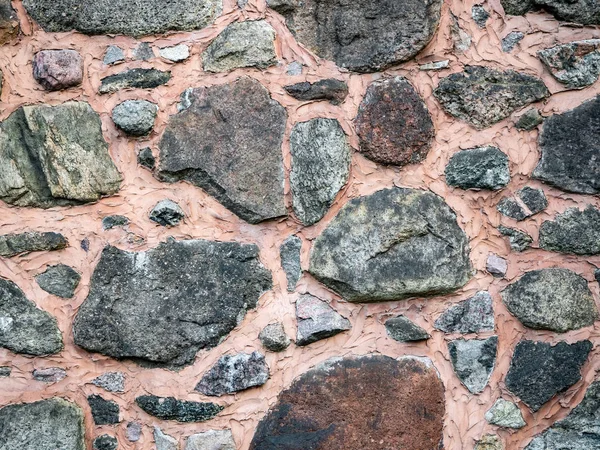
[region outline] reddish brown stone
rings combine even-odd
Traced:
[[[0,45],[3,45],[17,36],[20,30],[18,17],[15,11],[12,7],[10,0],[0,0]]]
[[[352,358],[333,359],[307,372],[294,381],[291,387],[281,393],[277,403],[260,423],[249,450],[390,450],[394,449],[429,450],[441,448],[444,409],[444,389],[434,367],[423,360],[410,357],[396,360],[386,356],[375,355]]]
[[[33,64],[33,74],[36,81],[42,85],[46,90],[53,91],[65,89],[81,84],[83,76],[83,62],[79,53],[73,50],[46,50],[38,52],[34,57]]]
[[[400,76],[395,78],[377,81],[370,85],[360,106],[355,122],[356,131],[360,139],[360,151],[368,158],[379,163],[397,165],[401,166],[423,160],[429,152],[434,135],[434,129],[431,117],[423,101],[409,82]]]

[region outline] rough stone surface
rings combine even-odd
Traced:
[[[140,440],[142,433],[142,426],[140,423],[136,422],[129,422],[127,425],[125,432],[127,440],[131,442],[136,442]]]
[[[106,65],[112,65],[120,63],[125,61],[125,56],[123,51],[120,47],[113,45],[109,45],[104,55],[103,62]]]
[[[16,38],[20,30],[19,20],[16,12],[12,6],[11,0],[0,0],[0,45],[3,45]]]
[[[522,32],[518,31],[513,31],[503,38],[501,42],[501,46],[503,51],[508,53],[512,51],[515,47],[525,36]]]
[[[473,5],[471,12],[472,12],[472,17],[479,28],[485,28],[487,21],[490,16],[482,4]]]
[[[196,240],[178,241],[170,240],[149,251],[132,253],[109,246],[105,248],[92,276],[89,295],[80,308],[74,321],[74,336],[76,344],[88,350],[102,353],[117,358],[128,358],[140,361],[148,361],[161,366],[177,367],[192,362],[198,349],[214,347],[241,321],[246,311],[255,307],[260,295],[272,287],[271,275],[258,260],[258,248],[254,245]]]
[[[43,290],[51,294],[64,298],[72,298],[77,287],[81,279],[81,275],[72,268],[63,264],[59,264],[54,266],[49,266],[46,271],[40,274],[35,277],[37,283]]]
[[[55,318],[46,312],[37,308],[33,302],[27,299],[17,285],[10,281],[0,278],[0,347],[6,348],[15,353],[40,356],[58,353],[63,349],[62,337]]]
[[[448,345],[451,362],[454,370],[459,379],[471,393],[477,394],[482,392],[486,386],[488,382],[495,365],[498,340],[496,335],[486,339],[469,339],[471,340],[458,339],[449,343]]]
[[[156,450],[179,450],[178,441],[174,438],[162,432],[160,428],[155,426],[153,435],[156,447]]]
[[[496,190],[501,189],[509,183],[510,179],[509,161],[508,156],[496,147],[490,146],[479,147],[463,150],[456,153],[451,157],[445,169],[445,175],[447,184],[458,187],[462,189],[485,189]]]
[[[548,205],[548,202],[543,190],[526,186],[515,193],[515,198],[507,197],[503,198],[499,203],[497,208],[500,213],[517,221],[521,221],[546,209]]]
[[[485,435],[475,444],[474,450],[504,450],[504,445],[503,447],[502,442],[497,435]]]
[[[558,20],[586,25],[595,25],[600,24],[600,5],[594,2],[590,2],[579,0],[570,1],[558,0],[501,0],[501,3],[506,13],[510,15],[523,15],[533,10],[540,8],[551,14]]]
[[[571,270],[558,268],[551,268],[526,272],[520,279],[506,287],[502,292],[502,298],[509,311],[526,326],[535,329],[544,329],[562,333],[568,331],[592,325],[598,318],[598,312],[591,292],[585,279]]]
[[[346,183],[348,179],[351,159],[350,148],[345,133],[337,120],[333,119],[316,118],[305,122],[297,123],[292,130],[290,138],[291,165],[290,180],[292,195],[292,204],[296,217],[306,226],[312,225],[322,219],[329,209],[338,192]]]
[[[302,72],[302,68],[303,68],[302,64],[296,61],[294,61],[288,65],[286,71],[287,75],[292,76],[296,76],[301,74]]]
[[[293,292],[302,274],[300,255],[302,245],[302,241],[298,236],[292,235],[284,241],[280,248],[280,256],[282,268],[286,274],[287,282],[287,288],[288,292]]]
[[[434,95],[448,113],[455,117],[468,123],[479,130],[487,128],[511,115],[515,111],[529,104],[543,99],[550,95],[548,90],[540,79],[526,74],[510,70],[500,71],[485,66],[466,66],[463,72],[453,74],[441,80],[434,91]]]
[[[86,450],[83,411],[75,404],[59,398],[52,398],[32,403],[24,403],[5,406],[0,409],[0,448],[10,450]]]
[[[544,117],[542,116],[537,108],[531,108],[528,110],[519,117],[515,124],[517,129],[526,131],[534,129],[544,121]]]
[[[254,223],[286,215],[284,200],[284,177],[282,152],[281,148],[287,115],[283,107],[270,98],[268,91],[257,81],[244,77],[228,84],[206,88],[202,87],[186,91],[182,97],[182,111],[171,117],[160,143],[160,158],[159,175],[162,180],[170,182],[186,180],[202,188],[226,207],[246,221]]]
[[[259,338],[263,346],[268,350],[274,352],[279,352],[285,350],[290,344],[290,340],[287,335],[283,326],[281,323],[271,323],[262,329],[259,335]]]
[[[121,227],[125,226],[129,224],[129,220],[127,217],[119,215],[110,215],[112,216],[107,216],[102,219],[102,224],[103,230],[109,230],[117,227]]]
[[[470,34],[465,31],[460,25],[457,18],[454,14],[450,13],[451,21],[451,35],[454,45],[453,44],[454,50],[457,54],[464,53],[470,48],[472,42],[472,38]]]
[[[89,404],[94,422],[97,425],[108,425],[120,423],[120,410],[119,406],[116,402],[105,399],[98,395],[90,395],[87,399]]]
[[[166,3],[161,0],[147,0],[143,2],[129,2],[125,3],[120,0],[105,0],[101,1],[85,0],[24,0],[23,4],[29,14],[47,32],[64,32],[76,30],[89,35],[120,34],[138,36],[160,34],[170,31],[189,31],[203,28],[212,23],[222,10],[222,2],[218,0],[171,0]]]
[[[254,67],[260,69],[264,69],[277,63],[277,58],[274,45],[275,31],[265,20],[259,20],[253,21],[248,20],[232,23],[218,36],[211,43],[203,53],[202,58],[204,70],[208,72],[226,72],[237,68]]]
[[[346,82],[331,78],[317,81],[313,83],[307,82],[302,82],[290,85],[284,87],[287,93],[295,99],[303,101],[311,101],[326,100],[335,105],[342,103],[348,95],[348,87]]]
[[[130,69],[117,74],[111,75],[101,79],[101,85],[99,89],[99,94],[105,94],[114,93],[120,90],[129,88],[144,89],[152,89],[165,84],[171,79],[171,71],[166,72],[155,69],[136,68],[138,69]]]
[[[494,404],[485,414],[485,418],[488,423],[505,428],[520,429],[526,425],[521,412],[517,405],[509,401],[499,398]]]
[[[138,156],[138,164],[151,170],[155,168],[156,161],[151,149],[146,147],[139,151]]]
[[[424,329],[414,323],[404,316],[401,315],[387,320],[385,323],[386,330],[389,336],[399,342],[408,342],[426,340],[432,337]]]
[[[566,44],[559,45],[539,51],[538,56],[546,67],[557,80],[572,89],[579,89],[590,85],[597,81],[600,71],[600,39],[591,39],[589,40],[577,41]]]
[[[431,147],[435,132],[430,114],[425,104],[417,92],[407,80],[401,77],[397,77],[375,81],[370,84],[362,101],[359,106],[358,113],[354,123],[360,142],[360,152],[373,161],[384,164],[403,165],[420,162],[426,157]]]
[[[100,116],[86,102],[69,102],[57,106],[35,105],[20,107],[0,124],[0,170],[3,175],[0,179],[0,199],[15,206],[33,206],[45,208],[55,206],[75,205],[95,201],[103,196],[115,194],[120,187],[121,177],[108,152],[108,145],[102,136]]]
[[[434,327],[446,333],[460,333],[462,334],[475,333],[494,330],[495,323],[492,298],[488,292],[484,291],[480,291],[470,298],[448,308],[435,322]]]
[[[566,391],[569,387],[578,382],[581,378],[580,370],[592,348],[592,343],[586,340],[570,344],[560,342],[554,346],[548,343],[523,340],[516,345],[509,371],[505,379],[505,384],[509,391],[516,395],[533,411],[537,411],[556,394]]]
[[[10,376],[12,371],[12,368],[8,366],[0,366],[0,378],[5,378]]]
[[[159,397],[152,395],[146,395],[135,398],[136,404],[147,413],[163,420],[174,420],[180,422],[202,422],[213,418],[224,409],[224,407],[213,403],[178,400],[172,397]]]
[[[142,42],[134,49],[133,56],[135,60],[140,60],[145,61],[155,57],[154,51],[150,45],[146,42]]]
[[[551,251],[581,255],[593,255],[600,254],[600,235],[598,231],[600,228],[600,210],[596,209],[592,205],[588,205],[588,207],[582,211],[576,208],[570,208],[561,214],[557,214],[554,221],[544,221],[540,227],[539,236],[539,244],[540,248]]]
[[[151,102],[144,100],[126,100],[115,107],[112,111],[112,119],[116,126],[127,134],[134,136],[144,136],[148,134],[152,131],[158,110],[158,106]]]
[[[163,58],[173,62],[181,62],[189,58],[190,54],[190,50],[188,46],[184,44],[179,44],[179,45],[168,47],[166,47],[159,49],[159,55]]]
[[[510,246],[512,250],[519,252],[524,251],[530,247],[533,242],[533,238],[526,233],[520,230],[500,225],[498,228],[499,231],[503,236],[508,237]]]
[[[539,141],[539,146],[541,153],[541,158],[533,173],[533,177],[566,191],[584,194],[600,194],[600,167],[595,163],[600,157],[600,127],[597,122],[597,118],[600,114],[600,95],[591,100],[587,101],[570,111],[560,114],[553,115],[545,119]]]
[[[411,357],[396,360],[386,356],[374,355],[331,359],[308,371],[296,379],[291,386],[280,394],[277,402],[258,426],[249,450],[271,450],[299,448],[310,448],[314,450],[381,449],[399,449],[426,450],[437,449],[441,442],[444,412],[444,389],[436,370],[428,359]]]
[[[67,373],[64,369],[53,367],[55,368],[35,369],[33,370],[32,375],[34,380],[43,382],[48,383],[55,383],[60,381],[67,377]]]
[[[94,439],[93,444],[93,450],[117,450],[118,446],[118,442],[116,438],[112,436],[105,434]]]
[[[44,50],[35,54],[32,64],[33,66],[33,75],[37,82],[43,86],[47,91],[56,91],[80,85],[83,77],[83,60],[81,56],[77,51],[71,50]]]
[[[187,439],[185,450],[236,450],[235,442],[231,430],[210,430],[208,431],[192,435]]]
[[[47,251],[55,251],[63,249],[68,246],[68,241],[62,234],[53,232],[26,232],[17,234],[9,234],[0,236],[0,256],[9,258],[15,256],[32,252]]]
[[[302,295],[296,302],[297,330],[296,344],[300,346],[304,346],[325,338],[331,337],[351,328],[350,322],[339,314],[328,304],[324,301],[310,295]]]
[[[299,42],[322,58],[334,61],[338,66],[359,72],[376,72],[412,58],[424,48],[432,38],[439,24],[442,2],[438,0],[424,2],[416,0],[406,0],[401,3],[387,2],[375,2],[371,0],[362,0],[354,2],[345,2],[338,0],[295,2],[276,0],[269,3],[270,7],[281,13],[286,19],[286,23]]]
[[[91,383],[96,386],[100,387],[110,392],[120,393],[125,391],[125,378],[124,373],[120,372],[107,372],[93,379]]]
[[[153,207],[149,215],[150,220],[155,222],[162,226],[169,227],[178,225],[185,217],[185,213],[179,205],[171,200],[166,199],[161,201]]]
[[[440,197],[426,191],[402,188],[383,189],[370,195],[352,199],[345,205],[314,242],[310,258],[309,272],[314,276],[349,302],[369,302],[398,300],[414,296],[430,295],[451,292],[466,284],[472,273],[469,258],[468,239],[457,223],[455,214]]]
[[[491,274],[495,277],[500,278],[504,277],[508,269],[508,263],[506,259],[498,256],[499,255],[490,254],[486,261],[486,268],[487,272]]]

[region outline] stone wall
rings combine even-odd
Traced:
[[[600,403],[597,310],[600,243],[598,86],[600,10],[587,2],[489,0],[482,4],[453,0],[381,2],[223,0],[123,1],[0,0],[0,371],[0,450],[11,449],[296,449],[598,449]]]

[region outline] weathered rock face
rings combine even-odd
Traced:
[[[152,395],[145,395],[136,398],[136,404],[147,413],[163,420],[174,420],[180,422],[202,422],[214,418],[225,407],[212,403],[178,400],[172,397],[159,397]]]
[[[533,242],[533,238],[526,233],[520,230],[500,225],[498,228],[499,231],[503,236],[508,237],[510,246],[512,250],[519,252],[525,251],[526,249],[530,247]]]
[[[169,227],[178,225],[185,217],[185,213],[179,205],[171,200],[167,199],[161,201],[157,204],[154,207],[150,212],[149,216],[150,220],[157,223],[162,226]]]
[[[202,55],[203,65],[204,70],[208,72],[226,72],[237,68],[252,67],[264,69],[277,63],[277,58],[274,47],[275,31],[265,20],[259,20],[253,21],[247,20],[230,24],[219,36],[213,40]]]
[[[549,91],[540,79],[526,74],[510,70],[500,71],[482,66],[466,66],[463,73],[456,73],[442,79],[434,91],[434,95],[449,114],[470,124],[478,130],[487,128],[509,116],[515,111],[531,103],[544,99],[549,95]]]
[[[485,414],[485,419],[491,424],[505,428],[520,429],[526,425],[521,412],[517,405],[509,401],[499,398],[494,404]]]
[[[324,79],[314,83],[302,82],[290,85],[284,87],[288,94],[298,100],[304,101],[327,100],[333,104],[337,105],[343,102],[348,94],[348,87],[346,83],[342,81],[334,79]]]
[[[102,226],[103,230],[109,230],[118,227],[123,227],[129,224],[129,220],[126,216],[118,215],[110,215],[112,216],[107,216],[102,219]]]
[[[464,189],[485,189],[496,190],[501,189],[507,185],[510,180],[509,160],[507,155],[494,146],[484,146],[460,151],[451,157],[445,169],[446,184]]]
[[[120,90],[129,88],[146,89],[152,89],[165,84],[171,79],[171,72],[167,72],[154,69],[147,69],[139,68],[137,69],[131,69],[117,74],[111,75],[101,79],[101,85],[99,89],[99,94],[105,94],[114,93]]]
[[[303,295],[296,301],[297,331],[296,345],[303,346],[336,335],[351,328],[350,322],[339,314],[328,304],[322,300],[310,295]]]
[[[36,356],[40,356],[58,353],[62,350],[63,346],[61,333],[57,325],[56,319],[46,312],[37,308],[34,302],[27,299],[17,285],[10,281],[0,278],[0,347],[8,348],[12,352]]]
[[[548,205],[548,202],[543,191],[526,186],[515,193],[515,198],[507,197],[503,198],[499,203],[497,208],[500,213],[517,221],[521,221],[546,209]]]
[[[124,392],[125,386],[125,375],[121,372],[107,372],[95,378],[92,382],[94,385],[102,388],[110,392],[118,392],[116,393]]]
[[[295,380],[291,387],[281,393],[276,404],[259,424],[250,446],[250,450],[273,450],[285,448],[310,448],[314,450],[339,450],[373,448],[373,442],[377,442],[377,448],[392,449],[430,450],[438,447],[442,438],[442,430],[444,411],[444,390],[436,371],[429,360],[408,357],[397,360],[384,356],[362,356],[353,358],[332,359],[310,370]]]
[[[236,450],[235,442],[231,430],[210,430],[208,431],[192,435],[186,440],[186,450]]]
[[[54,107],[43,105],[26,106],[18,109],[0,124],[0,170],[3,175],[0,179],[0,198],[7,203],[18,206],[32,206],[45,208],[54,206],[73,205],[95,201],[104,196],[116,193],[120,185],[121,177],[108,152],[108,145],[102,135],[101,122],[97,113],[86,102],[69,102]]]
[[[423,49],[433,37],[439,22],[442,2],[438,0],[429,0],[425,2],[416,0],[406,0],[400,3],[388,2],[378,2],[371,0],[361,0],[354,2],[345,2],[338,0],[330,0],[322,1],[310,0],[302,3],[290,2],[271,2],[270,6],[285,16],[287,24],[298,41],[322,58],[334,61],[338,66],[359,72],[373,72],[383,70],[393,65],[410,59]]]
[[[292,204],[295,214],[304,225],[311,225],[319,221],[327,212],[339,190],[344,186],[348,179],[351,157],[345,133],[337,120],[318,118],[296,124],[291,133],[290,139],[291,165],[290,182],[292,194]]]
[[[41,251],[54,251],[63,249],[68,246],[68,241],[62,234],[51,232],[26,232],[17,234],[9,234],[0,236],[0,256],[9,258],[15,256],[26,253]]]
[[[302,274],[300,255],[302,245],[302,241],[298,236],[292,235],[284,241],[280,248],[280,254],[281,264],[286,274],[288,292],[294,292],[296,285]]]
[[[0,0],[0,45],[4,45],[16,37],[20,30],[19,21],[16,12],[13,8],[10,0]]]
[[[116,402],[105,399],[98,395],[92,395],[87,398],[91,410],[92,416],[96,425],[108,425],[120,423],[120,410],[119,406]]]
[[[155,166],[156,161],[151,149],[146,147],[139,151],[138,156],[138,164],[148,169],[153,170]]]
[[[595,97],[572,110],[561,114],[552,115],[545,120],[539,140],[539,145],[541,152],[541,158],[533,173],[533,177],[566,191],[584,194],[600,194],[600,168],[595,162],[600,156],[600,128],[597,124],[597,118],[600,113],[600,97]]]
[[[473,19],[477,25],[481,28],[485,28],[487,21],[490,16],[482,4],[477,4],[472,7],[471,11]]]
[[[279,352],[285,350],[290,344],[290,340],[287,335],[283,326],[281,323],[272,323],[263,328],[260,333],[259,336],[261,343],[268,351]]]
[[[430,114],[422,99],[410,83],[402,77],[376,81],[370,84],[361,103],[354,123],[360,140],[360,151],[369,159],[384,164],[403,165],[420,162],[426,157],[431,147],[435,132]]]
[[[410,297],[450,292],[464,285],[471,276],[468,239],[457,223],[455,214],[441,198],[427,191],[399,188],[380,190],[374,194],[350,200],[315,241],[311,254],[309,271],[313,276],[351,302],[372,302],[404,299]]]
[[[517,281],[510,285],[502,291],[502,298],[509,311],[519,319],[525,326],[536,329],[545,329],[560,332],[564,332],[592,325],[598,318],[598,312],[586,279],[567,269],[553,268],[531,271],[526,273]]]
[[[146,135],[152,131],[158,110],[158,106],[151,102],[144,100],[126,100],[115,107],[112,112],[112,119],[116,126],[127,134],[134,136],[142,136]]]
[[[151,59],[155,56],[154,51],[148,42],[142,42],[134,49],[133,54],[134,59],[144,61]]]
[[[72,268],[63,264],[59,264],[57,265],[48,267],[46,271],[40,274],[35,277],[37,283],[43,290],[51,294],[64,298],[72,298],[77,287],[81,279],[81,275]]]
[[[493,336],[487,339],[458,339],[448,344],[451,362],[454,370],[459,379],[471,393],[477,394],[483,391],[488,382],[495,365],[498,336]]]
[[[170,182],[186,180],[205,190],[231,211],[250,223],[254,223],[285,215],[283,159],[281,147],[287,116],[284,108],[270,97],[268,91],[258,82],[249,78],[242,78],[229,84],[189,90],[182,95],[182,111],[171,117],[160,144],[160,158],[159,175],[162,180]],[[233,129],[231,123],[237,124]]]
[[[507,15],[523,15],[530,11],[541,8],[551,14],[558,20],[586,25],[591,25],[600,24],[600,5],[582,0],[565,1],[563,0],[500,0]]]
[[[600,39],[591,39],[589,40],[577,41],[545,49],[538,52],[538,56],[547,68],[558,81],[573,89],[583,88],[592,84],[597,80],[600,73]]]
[[[125,61],[125,56],[123,50],[119,47],[114,45],[110,45],[107,49],[104,55],[103,62],[106,65],[112,65],[120,63]]]
[[[0,409],[0,448],[4,449],[35,450],[85,450],[84,432],[84,422],[83,411],[75,404],[59,398],[52,398],[32,403],[24,403],[5,406]]]
[[[402,315],[390,319],[385,322],[385,327],[388,335],[398,342],[409,342],[425,340],[430,338],[430,335],[422,328],[414,323],[404,316]]]
[[[495,326],[492,298],[488,292],[482,291],[476,294],[472,297],[457,304],[447,309],[435,322],[435,328],[448,333],[460,333],[462,334],[475,333],[483,331],[493,331]]]
[[[117,358],[127,358],[149,362],[163,366],[175,367],[190,363],[199,349],[214,346],[236,326],[247,309],[254,308],[260,295],[271,286],[271,275],[258,261],[258,247],[251,245],[196,240],[184,241],[170,240],[147,252],[131,253],[109,246],[105,248],[92,277],[90,294],[80,308],[74,322],[75,343],[88,350],[102,353]]]
[[[41,84],[46,90],[51,91],[61,90],[80,85],[83,77],[83,60],[80,54],[73,50],[45,50],[36,53],[33,59],[33,75],[37,82]]]
[[[553,346],[548,343],[523,340],[516,345],[509,371],[505,379],[506,386],[512,393],[516,395],[534,412],[538,410],[555,395],[566,390],[581,379],[580,370],[592,348],[592,343],[588,341],[581,341],[571,344],[560,342]]]
[[[101,1],[83,0],[25,0],[23,4],[28,12],[40,25],[45,31],[54,32],[63,32],[76,30],[89,35],[110,34],[122,34],[136,36],[150,35],[164,33],[168,31],[189,31],[202,28],[212,23],[215,18],[221,13],[222,5],[221,0],[176,0],[166,3],[160,0],[147,0],[143,2],[124,3],[120,0],[105,0]]]
[[[567,253],[581,255],[591,255],[600,254],[600,234],[597,233],[600,228],[600,210],[596,209],[592,205],[588,205],[588,207],[582,211],[576,208],[569,208],[563,213],[557,215],[554,221],[544,221],[540,227],[539,238],[539,244],[542,249],[563,253]]]

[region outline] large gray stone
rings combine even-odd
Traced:
[[[383,189],[370,195],[353,199],[347,203],[314,242],[310,258],[309,273],[350,302],[369,302],[397,300],[415,296],[423,296],[451,292],[463,286],[472,276],[468,239],[457,223],[455,214],[441,198],[428,191],[402,188]]]
[[[53,354],[60,352],[63,347],[62,336],[55,318],[48,313],[36,307],[35,303],[27,299],[17,285],[11,281],[0,278],[0,347],[6,348],[16,353],[38,356]]]
[[[449,343],[448,345],[452,366],[458,378],[470,392],[476,394],[481,393],[486,386],[488,382],[495,365],[498,336],[493,336],[486,339],[458,339]]]
[[[0,236],[0,256],[8,258],[26,253],[42,251],[55,251],[63,249],[68,246],[68,241],[62,234],[53,232],[23,232],[25,233],[9,234]]]
[[[86,102],[69,102],[57,106],[33,105],[19,108],[0,124],[0,199],[10,204],[18,206],[32,206],[46,208],[56,206],[75,205],[95,201],[103,196],[115,194],[119,189],[121,177],[108,152],[108,145],[103,137],[99,115]]]
[[[544,221],[540,227],[539,236],[539,246],[543,249],[563,253],[582,255],[593,255],[600,254],[600,235],[597,230],[600,230],[600,211],[591,205],[589,205],[582,211],[576,208],[570,208],[561,214],[557,214],[554,221]]]
[[[292,195],[292,205],[296,216],[305,225],[311,225],[319,221],[327,212],[340,189],[344,186],[348,179],[351,159],[350,148],[345,133],[337,120],[331,119],[318,118],[296,124],[292,130],[290,138],[291,165],[290,180]]]
[[[231,430],[211,430],[199,433],[190,436],[187,440],[185,450],[236,450],[235,442]]]
[[[595,25],[600,24],[600,4],[584,0],[501,0],[501,3],[506,13],[510,15],[523,15],[533,10],[541,8],[552,15],[558,20],[586,25]]]
[[[142,2],[124,2],[120,0],[26,0],[22,3],[33,19],[37,21],[44,30],[50,32],[64,32],[76,30],[89,35],[122,34],[136,36],[159,34],[171,31],[189,31],[206,27],[222,12],[222,0],[171,0],[167,2],[160,0],[146,0]]]
[[[461,334],[475,333],[483,331],[493,331],[495,325],[492,299],[489,293],[485,291],[482,291],[477,293],[472,297],[448,308],[435,322],[435,328],[443,331],[446,333],[463,333]]]
[[[501,151],[497,147],[489,146],[484,146],[460,151],[451,157],[445,169],[446,183],[451,186],[455,186],[463,189],[485,189],[496,190],[501,189],[507,185],[510,180],[509,160],[507,155]]]
[[[328,304],[322,300],[310,295],[302,295],[296,302],[297,330],[296,344],[300,346],[304,346],[322,339],[328,338],[350,329],[351,325],[349,321],[343,317]]]
[[[600,39],[592,39],[588,40],[578,41],[559,45],[539,51],[537,55],[554,77],[569,88],[580,89],[590,85],[597,81],[600,71]]]
[[[287,288],[289,292],[294,292],[296,285],[302,274],[301,261],[301,253],[302,241],[298,236],[292,235],[284,241],[280,248],[280,256],[282,268],[286,274],[287,282]]]
[[[64,298],[72,298],[77,287],[81,279],[81,275],[72,268],[63,264],[59,264],[54,266],[49,266],[46,271],[40,274],[35,277],[37,283],[43,290],[51,294]]]
[[[521,412],[517,405],[509,401],[499,398],[494,404],[485,414],[485,418],[488,423],[505,428],[520,429],[526,425]]]
[[[246,221],[254,223],[285,215],[283,158],[281,149],[287,116],[285,109],[270,97],[268,92],[258,81],[245,77],[228,84],[187,90],[182,96],[182,111],[171,117],[160,143],[160,153],[159,178],[168,182],[186,180],[206,191],[226,207]]]
[[[258,260],[258,248],[254,245],[196,240],[180,241],[169,240],[145,252],[127,252],[111,246],[106,246],[91,279],[90,293],[80,308],[74,322],[74,336],[76,344],[88,350],[105,354],[119,359],[124,358],[148,362],[161,366],[177,367],[193,362],[198,349],[214,347],[241,321],[246,311],[255,307],[260,295],[271,287],[271,275]]]
[[[56,397],[36,402],[8,405],[0,409],[0,449],[5,450],[86,450],[83,410],[75,404]]]

